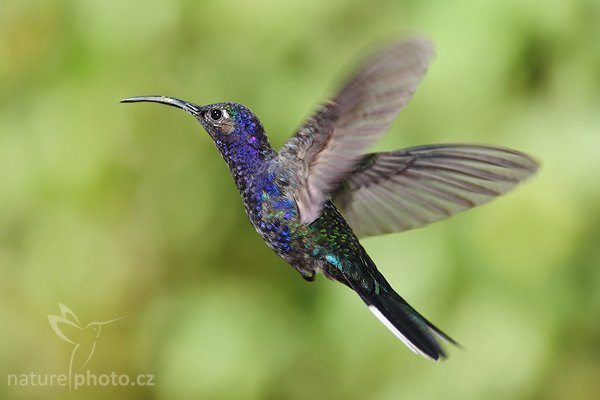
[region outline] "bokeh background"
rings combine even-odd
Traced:
[[[600,393],[600,48],[600,4],[596,1],[340,1],[56,1],[7,1],[0,5],[0,398],[13,399],[309,399],[593,399]],[[152,104],[123,105],[117,101],[132,95],[167,94],[203,104],[227,100],[245,103],[260,116],[274,145],[278,148],[370,49],[403,36],[426,35],[437,44],[437,58],[411,103],[376,149],[392,149],[426,143],[467,141],[506,145],[532,154],[543,164],[537,176],[509,195],[483,207],[423,229],[364,240],[365,246],[394,287],[424,314],[464,345],[464,350],[449,347],[450,359],[437,365],[413,354],[382,326],[351,291],[322,277],[310,285],[270,251],[250,227],[227,169],[210,140],[193,119],[179,110]],[[83,323],[127,317],[103,328],[87,368],[93,373],[154,374],[154,387],[84,387],[70,394],[65,387],[9,387],[8,374],[66,374],[72,347],[53,332],[46,316],[60,314],[58,302],[67,305]]]

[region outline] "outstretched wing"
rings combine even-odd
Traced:
[[[54,315],[49,315],[48,320],[52,329],[56,335],[65,341],[72,344],[76,344],[80,342],[82,330],[80,326],[66,318],[60,316]]]
[[[296,134],[284,145],[279,153],[281,160],[299,173],[300,181],[295,193],[295,199],[299,208],[302,223],[312,223],[320,214],[324,203],[361,158],[365,150],[383,134],[393,120],[407,103],[426,71],[433,54],[432,44],[426,39],[411,39],[388,47],[372,56],[334,98],[324,104],[320,110],[302,126]]]
[[[398,151],[368,154],[364,156],[353,172],[334,195],[333,200],[358,237],[403,231],[423,226],[440,220],[467,209],[486,203],[495,197],[505,193],[533,174],[538,168],[537,163],[527,155],[511,149],[485,145],[446,144],[414,147]]]

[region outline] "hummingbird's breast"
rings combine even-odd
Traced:
[[[326,203],[322,216],[309,225],[301,224],[298,208],[294,198],[294,194],[298,178],[291,172],[276,164],[272,164],[255,176],[253,181],[243,193],[245,208],[251,222],[257,231],[265,241],[276,253],[300,272],[305,278],[310,279],[334,260],[341,264],[352,257],[359,249],[354,247],[358,241],[344,219],[331,202]]]
[[[289,254],[292,249],[291,244],[293,237],[298,234],[298,230],[300,223],[298,216],[298,210],[292,194],[289,175],[283,170],[274,166],[267,166],[261,174],[257,174],[243,197],[246,210],[251,222],[257,231],[272,249],[282,256]]]

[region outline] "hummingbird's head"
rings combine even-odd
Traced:
[[[248,140],[252,140],[252,136],[257,140],[264,136],[264,130],[258,118],[247,108],[241,104],[233,103],[217,103],[202,107],[198,120],[209,134],[215,141],[219,140],[229,142]]]
[[[196,118],[215,142],[219,148],[223,150],[232,146],[239,147],[240,145],[253,147],[259,149],[270,147],[261,123],[251,110],[241,104],[226,102],[201,106],[175,98],[163,96],[141,96],[124,99],[120,102],[156,102],[180,108]]]
[[[266,159],[273,156],[275,152],[269,143],[261,123],[255,115],[245,106],[235,103],[218,103],[202,106],[174,98],[162,96],[143,96],[124,99],[122,102],[155,102],[169,105],[182,109],[196,118],[212,138],[224,159],[227,163],[239,190],[245,190],[253,175],[263,166]]]
[[[98,338],[101,332],[102,325],[103,326],[123,319],[126,317],[120,317],[114,319],[102,322],[91,322],[86,325],[84,329],[84,331],[94,338]]]
[[[92,337],[94,338],[98,338],[101,332],[101,324],[96,322],[91,322],[93,323],[89,323],[84,329],[84,332],[88,333]]]

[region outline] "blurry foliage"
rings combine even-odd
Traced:
[[[225,1],[5,1],[0,4],[0,319],[0,378],[19,373],[66,373],[71,347],[52,333],[46,315],[58,313],[58,301],[70,306],[84,322],[128,316],[104,330],[89,370],[155,374],[156,387],[82,388],[71,398],[186,399],[302,399],[309,398],[386,399],[593,399],[600,391],[600,221],[598,173],[600,169],[600,5],[595,1],[416,2],[412,1]],[[390,281],[413,305],[465,346],[466,351],[450,348],[451,360],[435,365],[412,354],[383,327],[348,289],[321,278],[310,285],[268,249],[250,226],[224,163],[201,128],[183,112],[156,105],[119,105],[118,100],[132,95],[165,94],[201,103],[229,100],[245,103],[260,116],[277,148],[371,47],[412,34],[424,34],[436,41],[438,57],[415,97],[377,149],[390,149],[435,142],[473,141],[506,145],[532,154],[543,164],[538,176],[513,193],[485,207],[417,231],[366,240],[364,245]],[[0,399],[65,399],[65,388],[10,387],[0,384]]]

